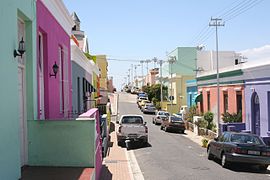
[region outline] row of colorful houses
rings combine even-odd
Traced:
[[[61,159],[55,164],[53,155],[57,154],[57,151],[65,153],[62,148],[71,146],[72,143],[60,138],[65,138],[61,132],[72,126],[69,135],[76,134],[73,138],[78,137],[86,130],[81,129],[83,123],[89,123],[93,135],[89,136],[95,147],[91,147],[83,142],[83,146],[87,146],[86,150],[92,149],[92,154],[97,152],[99,141],[98,134],[99,130],[93,121],[99,124],[95,111],[87,115],[89,121],[73,121],[81,114],[100,105],[106,106],[108,98],[107,68],[108,64],[105,56],[94,56],[90,55],[88,40],[87,36],[80,29],[80,22],[75,12],[71,16],[62,0],[57,1],[45,0],[13,0],[9,1],[3,1],[0,7],[1,16],[0,21],[3,25],[0,35],[2,42],[1,52],[0,71],[1,92],[0,95],[0,119],[1,124],[0,133],[0,152],[1,156],[0,165],[0,179],[19,179],[21,176],[21,167],[28,165],[64,165],[73,165],[71,164],[59,163]],[[60,145],[53,144],[48,139],[50,134],[55,134],[55,141],[59,135]],[[97,156],[91,156],[86,153],[83,158],[88,159],[92,157],[91,161],[83,165],[96,166],[93,162]],[[44,160],[45,156],[41,156],[43,149],[45,155],[50,155],[51,160]],[[42,138],[46,148],[42,148],[39,144]],[[71,156],[71,161],[76,162],[76,154],[73,160]],[[66,153],[76,153],[75,151]],[[77,167],[80,163],[75,164]],[[39,148],[39,152],[35,151]]]
[[[217,82],[216,51],[209,51],[199,47],[178,47],[169,53],[167,57],[174,57],[175,61],[171,63],[164,61],[158,72],[155,76],[151,76],[152,69],[145,78],[138,79],[141,82],[147,82],[151,85],[162,81],[164,85],[168,87],[168,96],[162,104],[162,109],[175,113],[178,112],[182,105],[190,107],[196,105],[199,115],[209,111],[214,113],[214,120],[217,124],[218,119],[223,124],[223,113],[238,114],[242,115],[242,121],[239,126],[244,131],[253,133],[263,137],[267,143],[270,138],[270,95],[269,84],[270,75],[269,77],[270,62],[267,58],[263,60],[249,58],[247,62],[243,54],[232,51],[219,51],[219,98],[220,100],[217,105]],[[217,116],[218,106],[220,110],[220,117]],[[173,96],[172,101],[168,98]],[[261,55],[257,53],[254,57]]]

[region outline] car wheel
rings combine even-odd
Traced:
[[[208,160],[212,160],[213,158],[213,154],[211,153],[210,146],[207,148],[207,156]]]
[[[259,168],[261,171],[266,171],[268,167],[268,165],[260,165]]]
[[[224,154],[222,154],[221,159],[221,164],[223,168],[228,168],[229,166],[229,162],[227,160],[227,156]]]
[[[117,145],[120,146],[122,146],[122,142],[121,141],[117,141]]]
[[[160,129],[163,130],[163,126],[160,126]]]
[[[168,132],[168,128],[165,126],[164,128],[165,132]]]

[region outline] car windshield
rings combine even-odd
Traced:
[[[157,114],[160,115],[170,116],[171,115],[167,112],[162,112],[162,111]]]
[[[171,120],[174,121],[182,121],[182,118],[176,117],[175,116],[171,116]]]
[[[143,120],[142,117],[138,116],[126,116],[122,118],[122,124],[143,124]]]
[[[240,143],[253,144],[262,145],[264,144],[261,139],[256,136],[251,135],[239,134],[232,134],[231,137],[231,142]]]

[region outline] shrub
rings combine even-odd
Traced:
[[[192,106],[191,106],[186,114],[184,118],[185,118],[185,120],[189,122],[193,122],[193,116],[194,116],[198,115],[197,110],[197,109],[196,105]]]
[[[232,113],[227,112],[221,115],[223,116],[222,119],[224,123],[240,122],[242,122],[242,114],[241,110],[238,114],[234,113],[230,114]]]
[[[205,119],[208,123],[207,126],[208,127],[206,128],[211,130],[213,125],[213,113],[211,112],[206,112],[204,115],[204,121]]]
[[[203,138],[202,141],[202,147],[205,147],[206,148],[208,144],[208,142],[209,140],[205,138]]]
[[[207,128],[208,122],[206,120],[202,119],[201,119],[199,120],[195,123],[197,126],[198,126],[202,128]]]

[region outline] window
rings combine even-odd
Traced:
[[[80,77],[77,77],[77,109],[78,113],[81,111],[81,107],[80,102],[81,104],[80,99],[80,95],[81,97],[80,92]]]
[[[60,114],[63,114],[66,119],[68,117],[69,107],[69,90],[68,71],[68,49],[65,47],[59,46],[58,50],[59,52],[59,80],[60,104]]]
[[[210,111],[210,92],[207,92],[207,110]]]
[[[223,94],[223,108],[225,109],[223,109],[225,114],[227,111],[228,113],[228,92],[224,91]]]
[[[124,124],[143,124],[143,121],[142,117],[136,116],[125,116],[127,117],[123,117],[122,122]]]
[[[192,106],[193,105],[192,98],[192,94],[189,94],[189,105]]]
[[[240,90],[238,93],[237,91],[236,97],[237,109],[237,113],[243,112],[242,111],[242,93]]]

